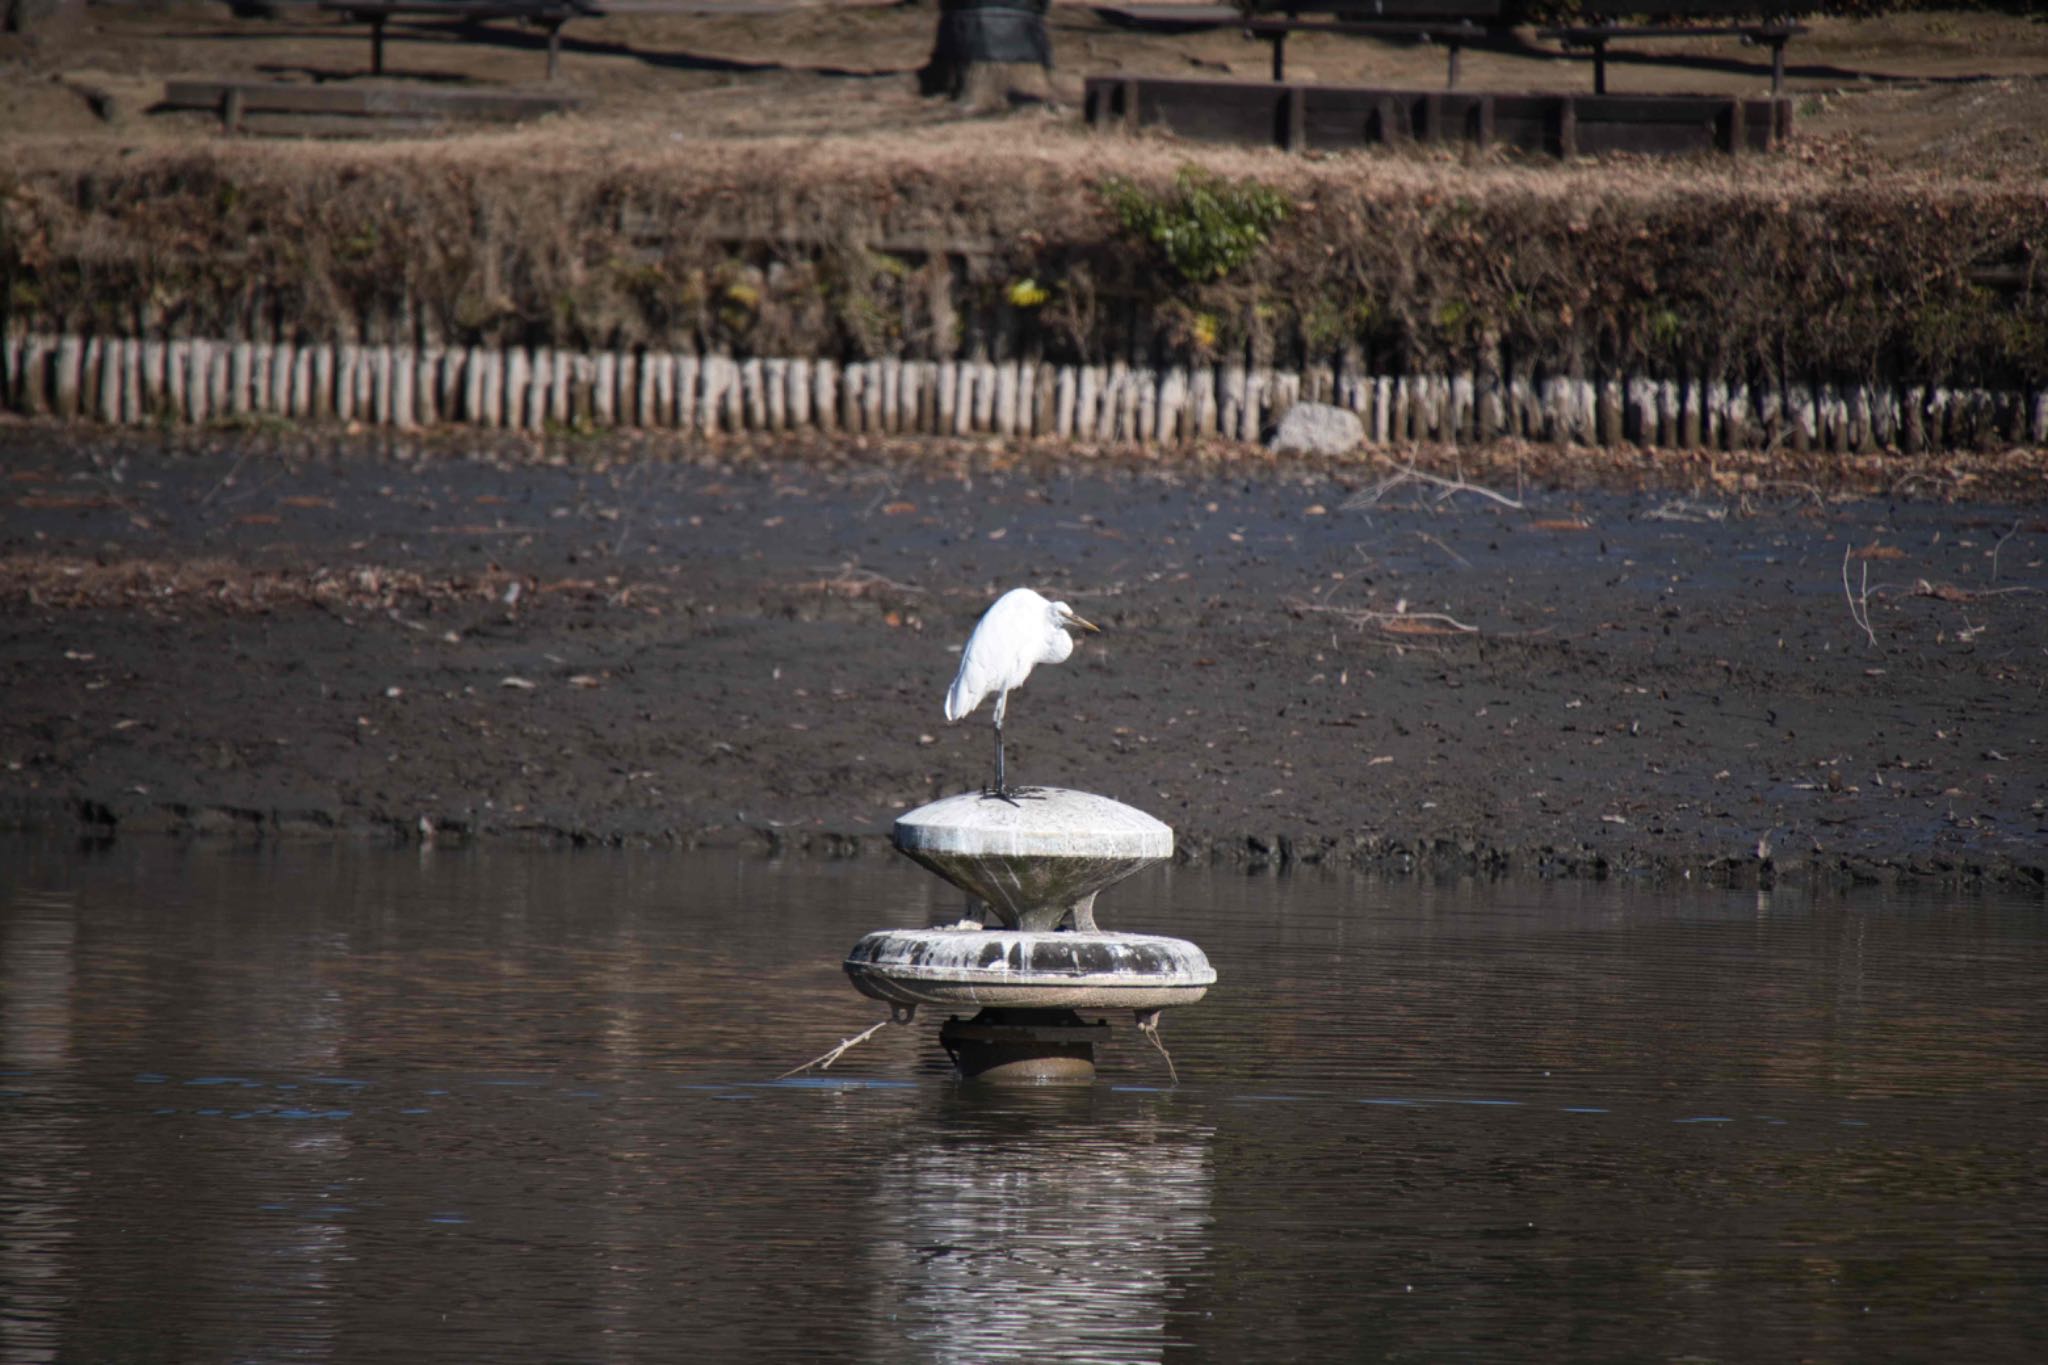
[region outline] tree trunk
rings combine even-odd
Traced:
[[[86,0],[0,0],[0,29],[9,32],[26,32],[35,28],[47,29],[62,24],[74,23],[83,18]]]
[[[920,88],[925,95],[944,95],[979,109],[1015,102],[1049,102],[1054,98],[1049,75],[1052,64],[1051,42],[1043,22],[1050,0],[941,0],[934,47],[926,66],[919,72]]]

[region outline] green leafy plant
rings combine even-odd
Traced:
[[[1155,192],[1118,176],[1105,181],[1099,191],[1126,231],[1149,243],[1184,282],[1198,284],[1220,279],[1247,263],[1268,241],[1272,230],[1287,219],[1291,208],[1286,196],[1251,179],[1234,182],[1195,167],[1182,167],[1170,191]]]
[[[1014,307],[1028,309],[1040,307],[1051,298],[1050,292],[1033,278],[1027,277],[1009,284],[1005,290],[1005,298]]]

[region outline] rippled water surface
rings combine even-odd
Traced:
[[[95,853],[0,842],[0,1360],[160,1360],[1272,1360],[1281,1358],[2031,1360],[2048,1333],[2048,925],[2040,898],[1660,892],[1622,885],[1447,885],[1158,869],[1108,894],[1097,912],[1106,927],[1180,933],[1204,945],[1223,981],[1163,1029],[1182,1083],[1121,1018],[1093,1088],[986,1091],[952,1082],[931,1021],[882,1031],[817,1080],[769,1080],[882,1016],[848,987],[837,962],[867,929],[953,916],[951,892],[900,860],[766,862],[738,855],[188,848],[143,841]]]

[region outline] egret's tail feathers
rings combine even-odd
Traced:
[[[944,713],[948,722],[955,722],[970,714],[981,702],[983,694],[979,691],[972,689],[967,680],[963,677],[955,680],[947,694],[944,705]]]

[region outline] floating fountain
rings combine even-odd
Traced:
[[[1099,795],[1057,788],[1032,788],[1005,797],[973,792],[942,799],[900,816],[893,829],[894,847],[981,903],[983,914],[949,927],[878,930],[858,941],[843,964],[856,989],[906,1015],[918,1006],[979,1009],[970,1019],[951,1016],[939,1036],[963,1078],[1011,1082],[1086,1082],[1094,1077],[1094,1046],[1109,1035],[1108,1023],[1083,1021],[1077,1010],[1132,1010],[1141,1030],[1153,1035],[1161,1009],[1198,1002],[1217,977],[1200,948],[1184,939],[1100,930],[1093,913],[1098,893],[1173,852],[1173,830],[1144,812]]]

